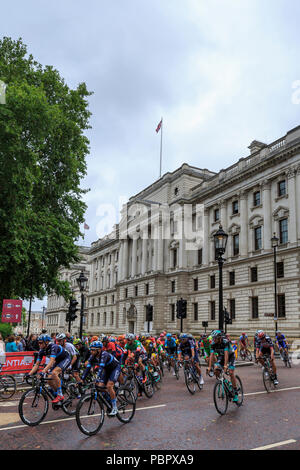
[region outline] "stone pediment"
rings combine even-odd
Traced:
[[[284,217],[288,217],[289,213],[289,209],[288,208],[283,206],[279,206],[274,212],[273,210],[273,216],[275,220],[277,220]]]
[[[239,233],[240,231],[240,225],[239,225],[235,223],[233,223],[233,225],[232,223],[228,229],[228,233],[233,234]]]
[[[263,225],[264,221],[264,220],[263,216],[259,214],[254,214],[249,220],[249,225],[251,228],[255,226]]]

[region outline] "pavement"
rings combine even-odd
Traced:
[[[28,427],[21,422],[18,412],[18,404],[21,392],[17,393],[11,400],[0,402],[0,450],[44,449],[63,450],[137,450],[222,450],[227,449],[300,450],[299,408],[300,388],[300,364],[293,365],[291,369],[285,367],[281,360],[277,360],[279,385],[276,391],[268,394],[263,387],[261,368],[253,363],[251,367],[239,367],[236,372],[241,378],[244,389],[244,405],[239,408],[230,402],[225,416],[220,416],[216,411],[213,400],[213,389],[215,378],[206,377],[203,390],[191,395],[185,385],[182,370],[179,381],[166,371],[161,390],[157,391],[151,399],[144,398],[138,399],[136,413],[130,424],[121,424],[116,418],[110,419],[106,418],[102,429],[96,436],[88,437],[81,433],[76,424],[75,418],[65,415],[62,410],[55,411],[50,408],[45,419],[38,427]]]

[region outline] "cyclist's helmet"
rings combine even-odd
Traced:
[[[188,337],[188,335],[186,334],[181,334],[180,337],[180,339],[187,339]]]
[[[222,337],[222,332],[219,330],[215,330],[212,332],[212,336],[214,339]]]
[[[79,339],[75,339],[73,342],[73,344],[74,346],[79,344],[83,344],[81,340],[78,338]]]
[[[134,340],[135,339],[135,335],[131,333],[127,333],[129,334],[126,334],[126,339],[130,341],[130,340]]]
[[[102,342],[98,341],[93,341],[90,345],[90,349],[102,349],[103,347],[103,346]]]
[[[40,335],[38,338],[38,341],[49,342],[51,341],[51,337],[47,335],[43,334],[44,335]]]
[[[244,332],[242,332],[241,335],[244,336],[247,334]]]
[[[276,335],[281,334],[281,331],[276,331]]]
[[[166,338],[171,338],[172,337],[171,333],[167,333],[166,336]]]
[[[109,341],[115,343],[116,341],[117,340],[113,337],[110,337]]]
[[[102,339],[102,342],[109,342],[109,338],[106,336],[105,335]]]
[[[62,340],[66,339],[66,335],[63,333],[61,333],[56,336],[56,340]]]
[[[259,339],[260,338],[264,338],[265,336],[265,335],[264,331],[260,331],[258,334]]]

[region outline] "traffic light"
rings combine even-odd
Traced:
[[[232,319],[231,319],[229,314],[227,310],[226,309],[225,307],[224,312],[224,318],[225,324],[232,324]]]
[[[182,318],[183,319],[187,317],[187,301],[181,298],[182,299],[178,300],[176,304],[177,308],[177,312],[176,317],[180,319]]]
[[[66,321],[74,321],[77,317],[76,313],[77,309],[78,302],[74,299],[70,299],[69,311],[68,312],[67,316],[68,320]]]
[[[146,306],[146,321],[148,322],[152,322],[153,320],[153,305],[149,304],[147,305]]]

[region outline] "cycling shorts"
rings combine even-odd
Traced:
[[[235,368],[235,355],[234,353],[229,355],[228,363],[228,367],[230,370],[234,370]],[[223,369],[224,365],[225,356],[224,355],[220,357],[219,357],[217,362],[215,363],[215,367],[219,369]]]
[[[105,384],[106,385],[108,381],[115,383],[118,381],[121,371],[121,367],[122,366],[118,365],[111,371],[103,370],[101,374],[97,376],[97,382],[100,382]]]
[[[70,366],[71,362],[70,358],[68,357],[59,362],[55,363],[53,367],[48,371],[51,372],[57,367],[59,367],[62,371],[63,372]]]

